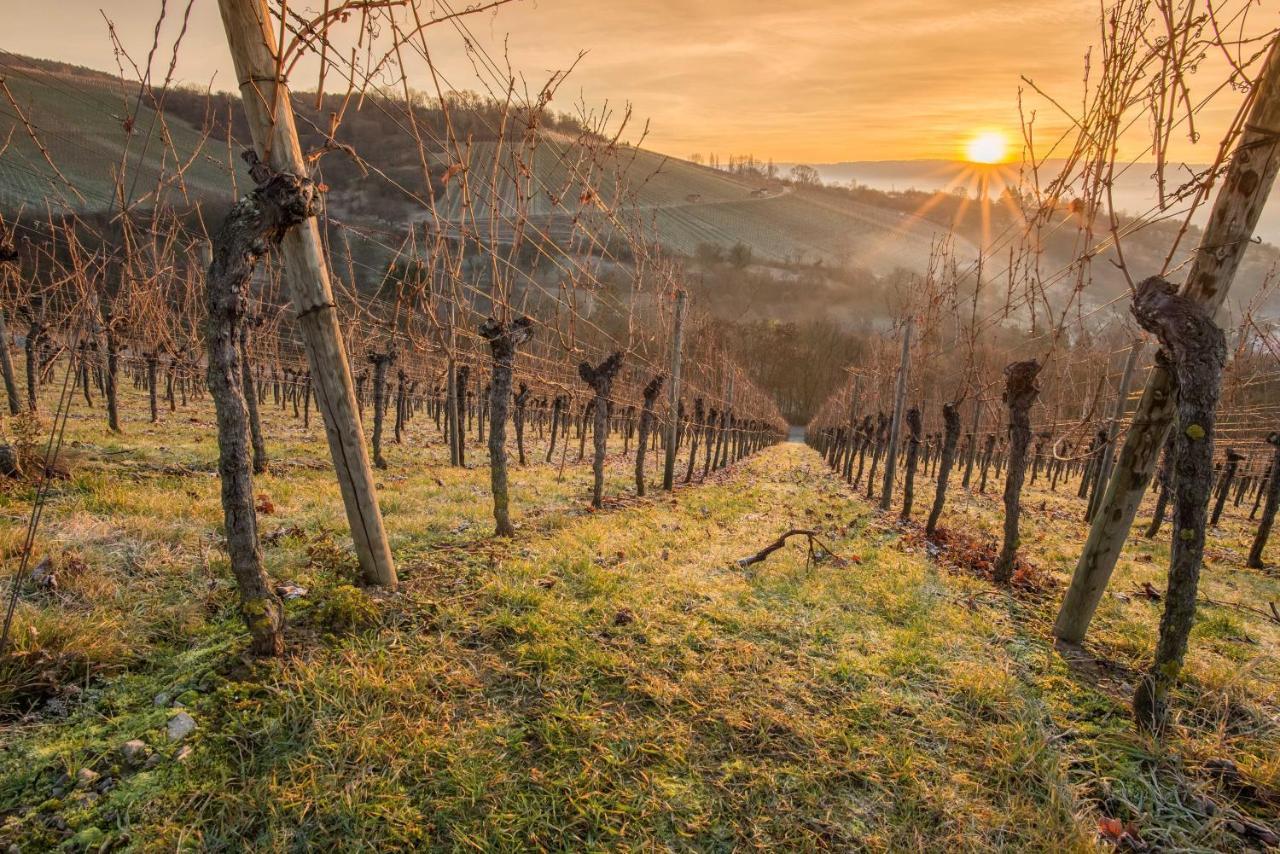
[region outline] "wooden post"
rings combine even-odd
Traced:
[[[860,377],[855,374],[850,377],[850,390],[847,450],[842,472],[837,475],[842,474],[847,483],[852,483],[852,472],[853,456],[856,449],[855,437],[857,424],[858,394],[860,387]]]
[[[1108,429],[1108,438],[1105,446],[1097,477],[1097,485],[1092,494],[1087,510],[1086,521],[1092,522],[1104,487],[1102,485],[1108,483],[1114,460],[1114,447],[1118,434],[1120,420],[1123,416],[1127,402],[1131,380],[1136,361],[1141,349],[1141,341],[1135,341],[1130,347],[1119,385],[1116,402]]]
[[[895,403],[890,428],[890,434],[886,449],[884,477],[880,502],[881,509],[886,511],[890,509],[896,462],[896,453],[902,428],[907,387],[907,376],[909,364],[909,351],[913,320],[909,318],[904,329],[901,358],[895,391]]]
[[[1181,293],[1205,306],[1211,318],[1223,303],[1271,191],[1280,163],[1280,38],[1272,41],[1264,68],[1251,93],[1253,101]],[[1078,644],[1083,638],[1112,573],[1152,474],[1174,414],[1176,402],[1170,374],[1159,364],[1152,369],[1111,478],[1099,507],[1053,629],[1057,639]]]
[[[669,387],[670,414],[664,464],[663,487],[664,491],[671,491],[673,487],[676,456],[676,443],[679,420],[678,414],[681,380],[681,366],[684,318],[686,303],[686,292],[682,289],[676,291],[676,296],[671,363],[671,379]]]
[[[366,581],[391,589],[397,585],[396,573],[376,496],[346,352],[316,221],[312,218],[287,231],[281,243],[284,274],[316,387],[316,395],[359,561]],[[299,146],[288,87],[280,78],[281,71],[275,51],[277,43],[266,0],[218,0],[253,141],[262,160],[277,171],[303,176],[309,173]]]

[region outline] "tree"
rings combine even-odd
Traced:
[[[788,173],[791,181],[795,184],[806,187],[815,187],[821,185],[821,179],[819,173],[814,167],[804,164],[797,164],[790,169]]]

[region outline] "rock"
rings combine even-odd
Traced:
[[[77,782],[81,785],[90,785],[100,777],[99,773],[87,767],[80,769],[77,775]]]
[[[275,585],[274,591],[281,599],[289,600],[306,597],[308,593],[307,589],[298,585],[285,583]]]
[[[169,719],[166,730],[168,738],[172,741],[179,741],[191,734],[197,727],[196,722],[192,716],[186,712],[179,712]]]
[[[156,707],[163,707],[169,705],[170,699],[170,695],[164,691],[156,695],[153,701],[153,705]]]
[[[154,753],[148,756],[143,766],[143,770],[152,770],[160,765],[164,758],[158,753]],[[188,749],[184,747],[183,749]]]
[[[148,750],[146,745],[141,739],[133,739],[124,743],[120,748],[120,754],[125,763],[131,766],[138,766],[148,759]]]

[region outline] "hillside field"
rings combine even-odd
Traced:
[[[24,590],[17,614],[18,657],[7,664],[0,755],[0,841],[27,850],[206,850],[397,849],[994,850],[1090,851],[1109,846],[1116,826],[1156,849],[1249,850],[1280,807],[1280,627],[1254,606],[1280,599],[1280,576],[1243,568],[1248,510],[1235,510],[1214,534],[1173,735],[1162,745],[1135,735],[1127,706],[1134,678],[1150,656],[1161,606],[1142,591],[1162,587],[1168,546],[1134,537],[1124,554],[1083,656],[1061,655],[1050,645],[1049,623],[1084,530],[1073,488],[1027,490],[1023,548],[1032,570],[1013,589],[990,585],[967,549],[938,550],[839,482],[807,446],[783,443],[700,484],[587,512],[588,467],[573,458],[512,468],[516,540],[491,539],[486,468],[450,469],[427,418],[415,422],[378,480],[403,588],[392,595],[353,588],[340,506],[319,433],[268,408],[273,470],[257,481],[266,567],[275,581],[304,589],[290,604],[287,658],[250,661],[220,538],[213,432],[207,411],[186,409],[150,426],[138,400],[121,439],[104,438],[95,414],[77,407],[68,430],[70,479],[57,481],[34,552],[55,566],[56,588]],[[981,496],[954,487],[944,527],[987,542],[1000,524],[997,485]],[[790,527],[812,527],[832,553],[812,562],[797,544],[744,571],[734,563]],[[1,495],[6,553],[14,553],[32,494],[13,484]],[[627,496],[630,464],[615,446],[609,460],[607,494]],[[196,729],[174,739],[167,730],[187,715]]]

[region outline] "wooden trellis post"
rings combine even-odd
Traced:
[[[362,572],[368,582],[394,589],[396,573],[376,496],[348,361],[316,221],[309,219],[285,233],[281,246],[285,279],[303,339],[330,450]],[[274,31],[267,0],[218,0],[249,127],[260,158],[276,171],[306,176],[309,172],[300,150],[288,88],[281,78]]]
[[[1181,293],[1204,306],[1211,318],[1223,303],[1270,194],[1280,163],[1280,38],[1272,41],[1265,65],[1251,93],[1252,102]],[[1091,529],[1055,622],[1054,636],[1073,644],[1082,641],[1110,578],[1156,464],[1175,413],[1176,397],[1169,371],[1157,364],[1151,371],[1111,477],[1095,513]]]
[[[670,419],[665,454],[663,482],[663,491],[669,491],[673,489],[679,422],[678,414],[681,388],[681,368],[684,318],[686,303],[686,292],[682,289],[677,291],[676,297],[671,364],[671,379],[669,387],[670,409]]]
[[[896,385],[894,407],[885,457],[885,469],[880,503],[881,509],[886,511],[890,509],[895,471],[897,448],[899,442],[904,418],[905,403],[907,392],[907,377],[909,366],[910,340],[912,334],[913,320],[909,318],[904,328],[901,359]]]

